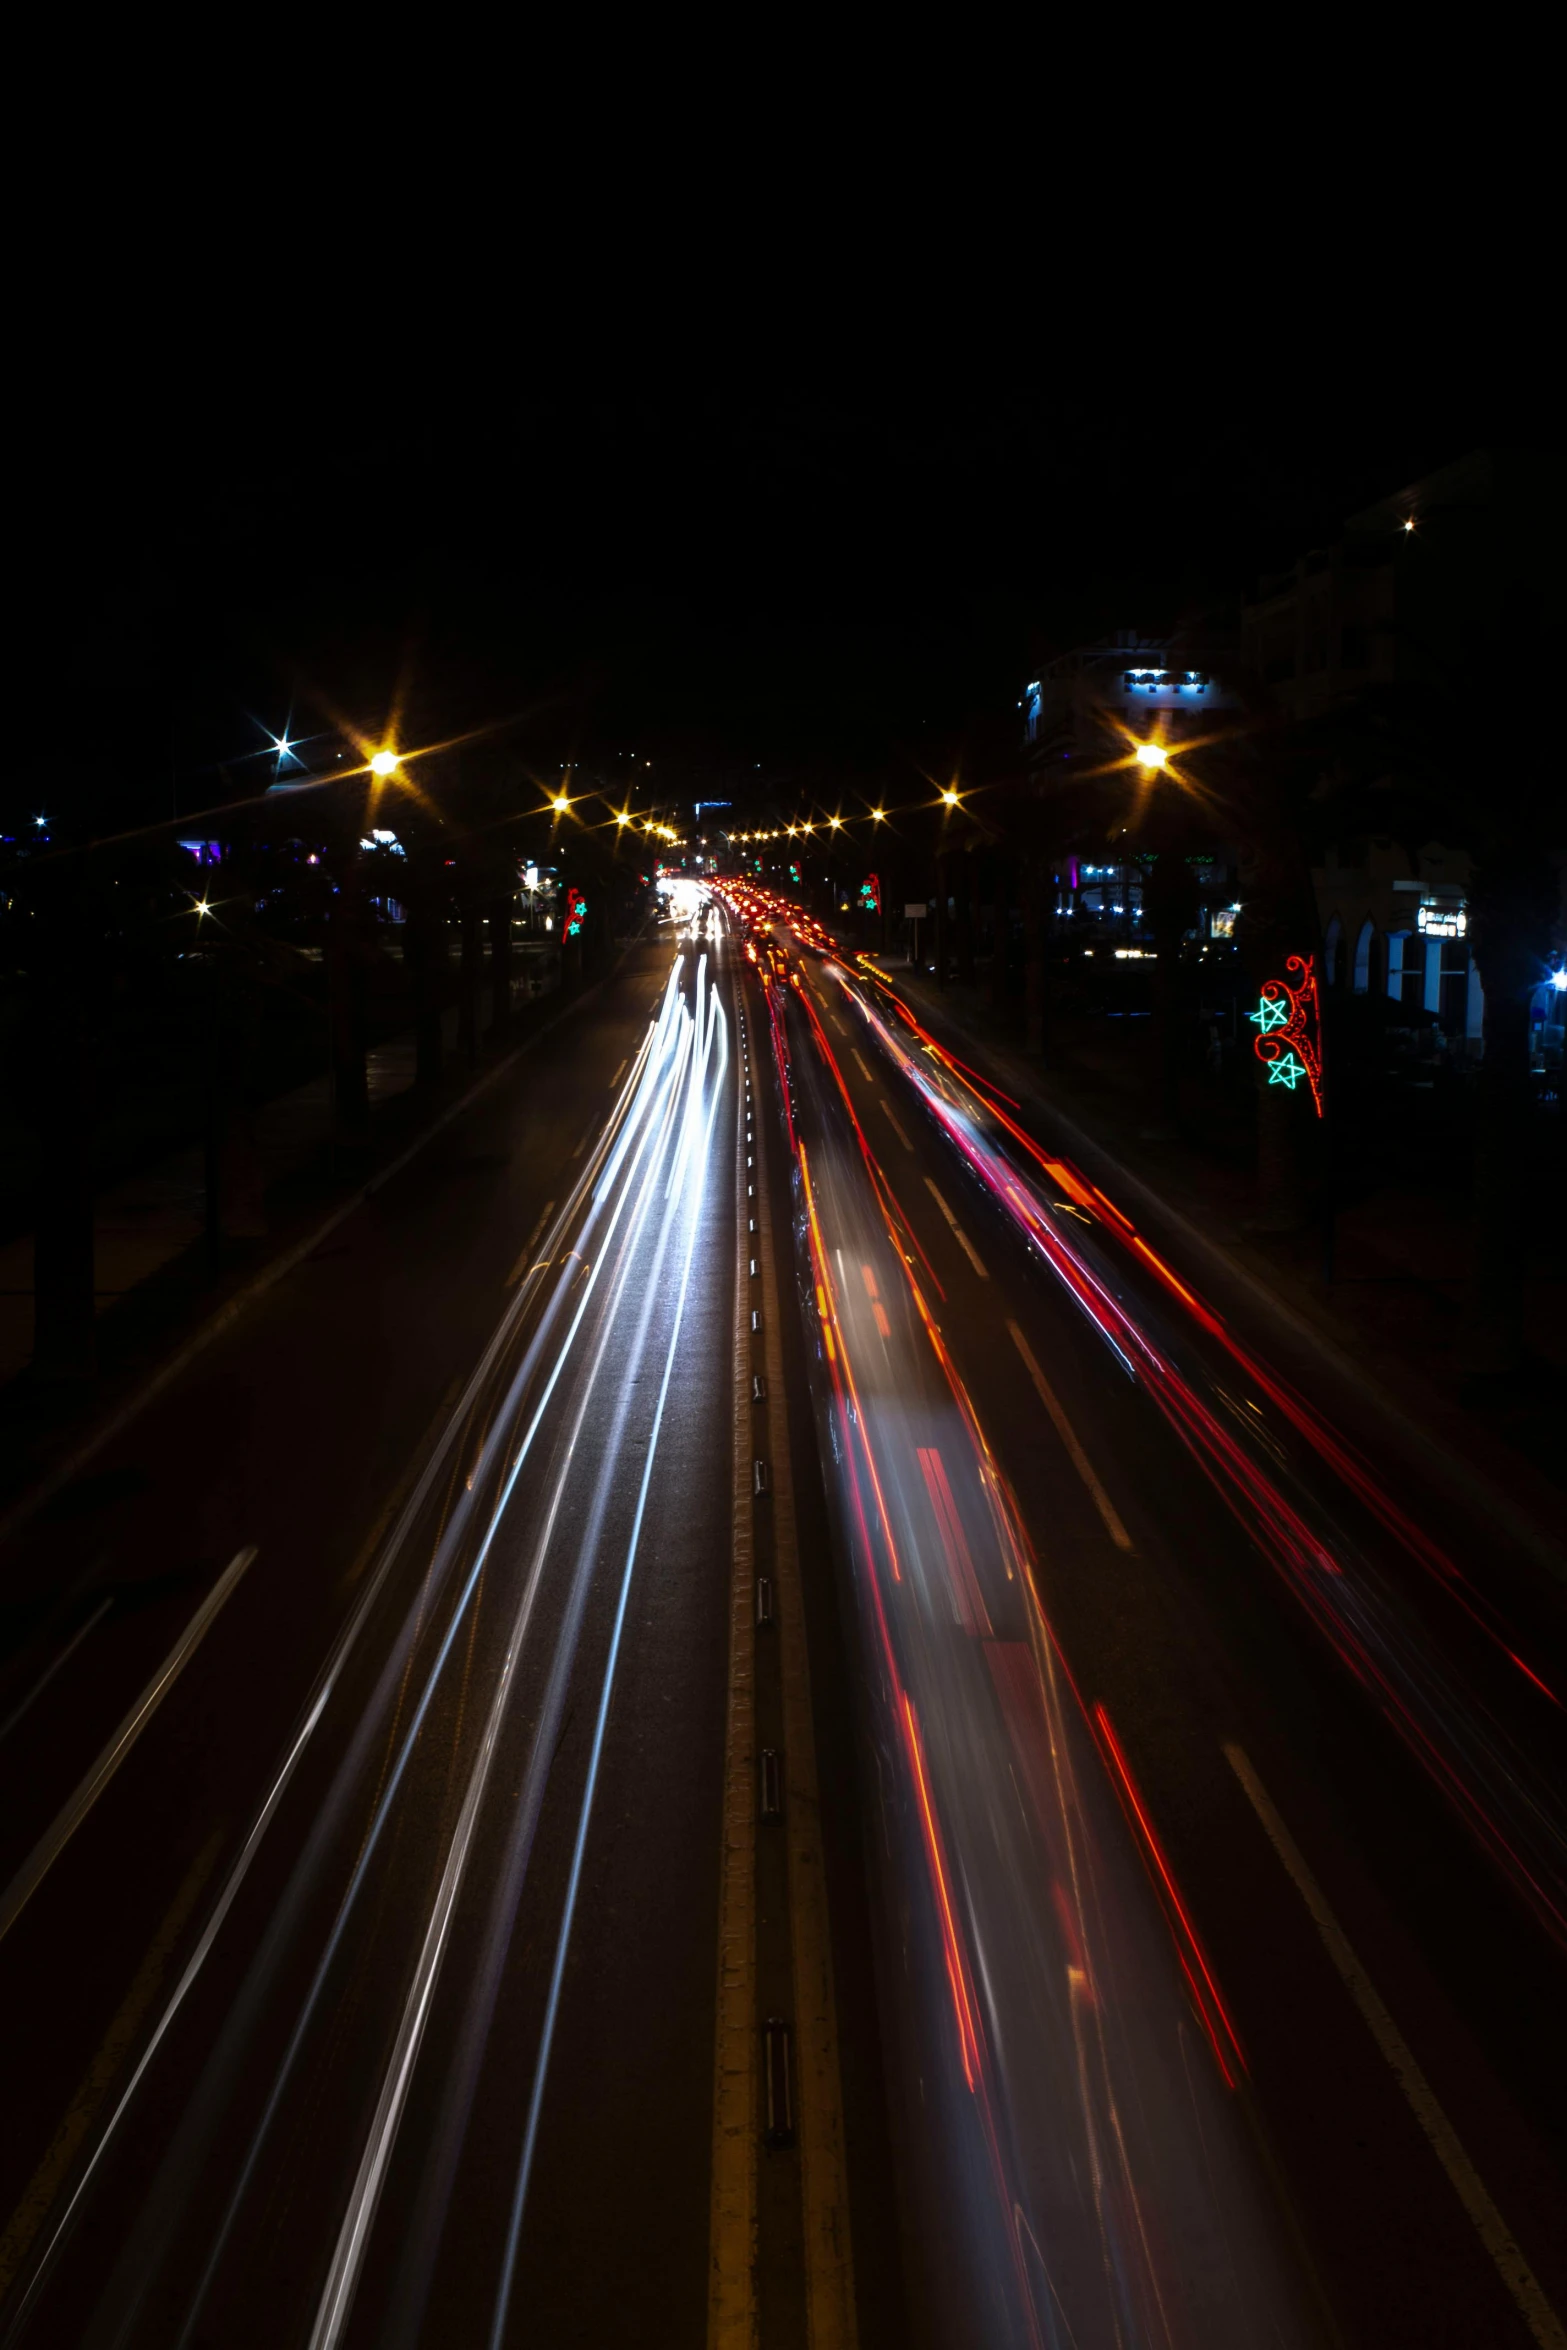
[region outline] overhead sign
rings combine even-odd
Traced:
[[[1465,937],[1467,932],[1467,913],[1464,904],[1455,905],[1450,902],[1445,904],[1423,903],[1417,908],[1417,929],[1420,934],[1440,939],[1455,939]]]

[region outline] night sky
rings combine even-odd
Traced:
[[[1049,654],[1117,625],[1151,630],[1235,596],[1258,571],[1332,535],[1344,515],[1487,439],[1531,437],[1513,383],[1503,410],[1427,343],[1375,355],[1348,402],[1337,357],[1295,362],[1236,343],[1227,357],[1184,352],[1162,385],[1150,368],[998,348],[947,367],[895,363],[687,376],[588,363],[565,380],[502,358],[466,377],[394,369],[375,396],[343,369],[283,365],[197,395],[188,381],[156,415],[92,413],[36,481],[48,527],[31,670],[46,681],[13,748],[9,797],[88,792],[94,828],[237,796],[254,777],[262,727],[305,729],[334,713],[374,732],[400,695],[406,740],[488,729],[539,768],[635,750],[696,787],[906,775],[921,764],[995,761],[1022,683]]]

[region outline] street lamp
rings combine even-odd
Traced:
[[[381,779],[389,777],[396,772],[399,764],[398,755],[389,748],[382,748],[374,753],[369,761],[369,767],[372,774]]]
[[[569,812],[570,800],[563,792],[556,795],[551,804],[554,811],[558,816]]]
[[[1134,754],[1137,764],[1150,773],[1162,770],[1168,765],[1168,755],[1163,745],[1155,742],[1144,742],[1136,745]]]
[[[949,788],[941,794],[942,803],[949,808],[957,807],[960,803],[960,796],[956,789]]]

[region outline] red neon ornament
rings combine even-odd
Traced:
[[[1302,1081],[1308,1084],[1317,1118],[1323,1115],[1320,1004],[1314,956],[1289,956],[1286,967],[1294,979],[1264,981],[1257,1010],[1247,1016],[1259,1031],[1253,1046],[1258,1057],[1268,1069],[1270,1085],[1281,1085],[1292,1093]]]

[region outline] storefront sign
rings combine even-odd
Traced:
[[[1259,1031],[1255,1041],[1255,1053],[1268,1069],[1268,1082],[1294,1092],[1301,1083],[1308,1084],[1317,1117],[1322,1115],[1320,1006],[1314,956],[1291,956],[1286,963],[1291,979],[1265,981],[1257,1010],[1247,1016]]]
[[[1417,909],[1417,928],[1420,934],[1440,939],[1456,939],[1465,937],[1467,932],[1467,913],[1464,905],[1422,903]]]

